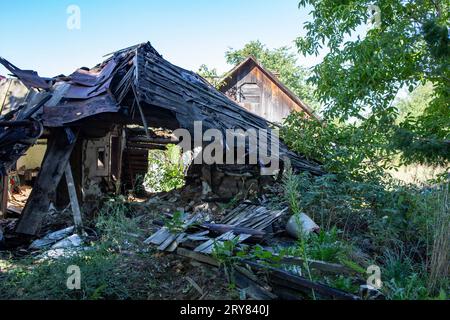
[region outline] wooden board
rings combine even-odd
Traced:
[[[7,175],[5,176],[0,176],[0,218],[5,218],[6,216],[8,197],[8,177]]]

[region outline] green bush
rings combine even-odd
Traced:
[[[149,170],[144,179],[144,184],[149,191],[154,192],[158,192],[169,191],[180,188],[184,185],[185,169],[181,159],[181,152],[179,147],[175,145],[168,145],[166,151],[156,150],[149,151]]]

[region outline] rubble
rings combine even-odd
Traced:
[[[256,243],[269,256],[278,261],[275,267],[270,267],[272,263],[261,258],[257,259],[239,258],[233,264],[233,278],[241,293],[241,297],[260,300],[283,299],[303,299],[305,295],[310,295],[313,290],[316,294],[326,298],[358,300],[360,297],[309,279],[303,274],[306,265],[316,273],[335,276],[340,275],[351,277],[356,276],[356,271],[339,264],[277,254],[268,243],[284,243],[285,239],[274,239],[273,225],[293,218],[287,216],[288,208],[275,210],[267,208],[268,202],[267,197],[261,197],[261,203],[244,201],[225,211],[220,218],[206,223],[196,218],[194,214],[185,213],[185,223],[181,230],[170,230],[167,223],[163,224],[157,223],[162,226],[144,243],[154,246],[157,250],[174,253],[179,256],[191,259],[200,263],[218,268],[223,266],[215,257],[215,247],[226,241],[231,241],[238,250],[252,251]],[[317,232],[319,228],[307,215],[303,215],[302,226],[307,226],[307,232]],[[167,200],[172,198],[167,194]],[[294,216],[297,222],[299,216]],[[299,272],[292,272],[295,268]],[[150,200],[153,204],[156,200]]]
[[[59,249],[76,248],[81,246],[83,242],[82,238],[77,234],[74,234],[64,239],[59,241],[52,246],[51,249]]]
[[[50,246],[62,240],[70,235],[74,232],[74,227],[72,226],[67,228],[53,232],[52,232],[48,234],[44,237],[40,239],[34,241],[30,244],[29,249],[42,249]]]

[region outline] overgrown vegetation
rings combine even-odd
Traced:
[[[300,53],[304,55],[317,55],[321,52],[326,53],[322,62],[314,66],[309,82],[316,87],[316,97],[324,106],[324,115],[328,123],[337,119],[342,122],[353,119],[363,122],[383,119],[371,134],[384,135],[400,153],[404,162],[441,164],[450,160],[449,130],[450,126],[449,107],[449,61],[450,57],[449,18],[449,2],[442,0],[416,2],[418,1],[388,0],[374,3],[370,0],[337,2],[331,1],[302,0],[298,2],[301,8],[310,7],[312,19],[304,23],[306,35],[297,39],[296,43]],[[432,87],[432,96],[419,113],[412,113],[397,122],[398,111],[395,105],[395,100],[399,92],[413,92],[416,88],[426,84]],[[385,124],[389,124],[390,130],[386,130]],[[375,21],[369,30],[370,21]],[[364,27],[367,31],[361,31]]]
[[[181,157],[181,152],[179,147],[175,145],[168,145],[166,151],[155,150],[149,151],[149,155],[148,159],[149,163],[149,170],[144,180],[144,184],[147,190],[151,192],[166,192],[171,190],[180,188],[184,185],[185,169]]]
[[[187,297],[192,287],[186,279],[187,274],[204,288],[214,279],[214,285],[207,297],[211,298],[228,296],[233,297],[233,292],[228,290],[226,284],[217,272],[183,264],[176,256],[157,253],[155,249],[143,243],[148,231],[147,222],[148,216],[136,209],[136,204],[131,204],[123,197],[106,198],[104,203],[89,233],[94,234],[82,249],[66,249],[64,255],[46,260],[39,251],[25,258],[0,253],[0,299],[67,300],[116,300],[181,299]],[[80,289],[71,290],[66,286],[71,275],[68,271],[70,266],[80,267]]]
[[[355,145],[353,153],[358,153],[362,156],[352,163],[339,161],[341,154],[346,154],[346,147],[349,141],[341,140],[339,145],[330,145],[320,147],[314,136],[303,132],[303,139],[292,140],[291,146],[301,153],[308,155],[311,149],[315,157],[325,156],[325,167],[329,170],[336,170],[336,174],[330,173],[320,177],[312,176],[306,173],[295,175],[291,173],[285,174],[285,198],[293,212],[305,212],[322,227],[320,235],[313,235],[301,241],[293,253],[298,256],[345,264],[357,262],[366,266],[373,264],[381,266],[384,285],[383,290],[388,298],[397,299],[416,299],[435,298],[449,290],[448,267],[448,259],[450,230],[449,226],[450,218],[448,197],[449,183],[425,186],[409,185],[394,180],[385,173],[385,166],[381,163],[372,163],[368,164],[364,161],[368,147],[361,150]],[[288,121],[284,131],[288,133],[285,141],[290,141],[290,135],[300,134],[299,126]],[[313,145],[317,144],[317,149],[311,148],[308,142]]]
[[[123,252],[131,249],[138,250],[138,243],[142,242],[139,234],[138,219],[134,217],[131,209],[123,196],[106,200],[99,214],[95,230],[100,238],[83,249],[72,251],[68,250],[64,255],[55,259],[37,259],[33,257],[18,259],[11,257],[7,260],[0,260],[0,267],[2,271],[0,275],[0,299],[42,299],[75,300],[84,299],[88,300],[111,299],[147,299],[153,281],[145,270],[133,269],[133,265],[138,261],[142,264],[149,263],[152,259],[149,252],[144,254],[136,253],[132,256],[124,256]],[[80,268],[81,280],[81,290],[69,290],[67,286],[69,266],[76,266]]]
[[[408,185],[392,179],[386,172],[403,164],[423,164],[448,166],[450,151],[449,136],[450,120],[448,104],[450,42],[448,34],[448,4],[444,1],[422,2],[390,0],[376,3],[376,8],[371,1],[339,2],[305,0],[299,3],[300,7],[311,6],[311,20],[305,23],[306,36],[297,39],[298,51],[305,55],[316,55],[323,50],[326,54],[323,61],[314,67],[309,82],[316,87],[316,97],[324,106],[322,122],[306,119],[300,114],[291,115],[286,121],[282,138],[296,151],[322,163],[329,174],[321,177],[313,177],[306,174],[298,175],[298,181],[289,183],[297,187],[299,200],[291,205],[309,214],[328,232],[334,228],[342,229],[341,240],[358,247],[367,262],[381,266],[385,294],[391,299],[421,299],[443,297],[449,290],[449,257],[450,219],[448,207],[449,172],[424,185]],[[366,33],[357,31],[360,26],[379,19]],[[399,91],[412,93],[409,98],[396,101]]]

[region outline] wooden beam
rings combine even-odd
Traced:
[[[325,273],[340,274],[352,275],[357,274],[357,272],[345,266],[340,264],[330,263],[322,261],[314,260],[307,260],[308,265],[310,268],[318,270]],[[305,260],[301,258],[297,257],[289,256],[281,256],[274,253],[273,256],[276,257],[280,257],[281,260],[280,263],[288,265],[295,265],[303,267],[305,264]]]
[[[8,176],[6,175],[4,176],[0,176],[0,218],[5,218],[6,216],[8,197]]]
[[[51,138],[43,161],[42,166],[29,198],[26,204],[16,228],[16,232],[29,235],[36,235],[40,230],[42,222],[48,211],[52,198],[68,164],[70,156],[77,140],[76,138],[69,142],[65,129],[59,128],[52,130]],[[78,129],[75,136],[78,137]]]
[[[333,288],[327,285],[317,282],[315,282],[303,277],[294,275],[286,271],[247,260],[241,261],[245,263],[249,266],[258,270],[263,270],[268,272],[270,282],[303,292],[312,292],[312,290],[317,294],[339,300],[361,300],[358,296],[352,294],[338,289]]]
[[[195,260],[202,263],[210,265],[215,267],[219,267],[219,262],[213,258],[207,255],[192,251],[184,248],[178,247],[176,253],[181,256]]]

